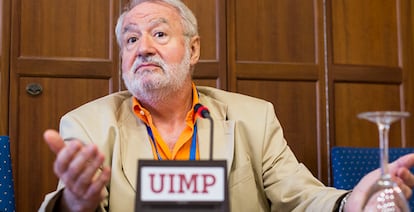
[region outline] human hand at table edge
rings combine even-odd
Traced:
[[[392,178],[398,185],[401,189],[404,195],[407,199],[411,197],[412,193],[412,187],[414,187],[414,175],[408,170],[414,166],[414,153],[413,153],[402,156],[388,165],[389,172]],[[344,211],[361,211],[362,205],[366,195],[371,186],[377,181],[380,176],[380,169],[375,169],[377,170],[372,171],[363,177],[360,181],[354,188],[347,201],[346,202]]]
[[[54,162],[54,172],[59,179],[65,184],[65,188],[58,204],[55,206],[61,210],[76,211],[95,211],[99,204],[104,198],[103,192],[105,185],[109,182],[110,176],[110,167],[102,167],[104,160],[104,156],[98,149],[96,145],[92,144],[84,145],[80,140],[72,140],[66,144],[64,142],[62,138],[56,130],[49,129],[44,132],[44,140],[52,151],[56,154],[56,158]]]

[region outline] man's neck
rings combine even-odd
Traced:
[[[154,123],[157,127],[157,123],[165,123],[174,124],[174,122],[181,122],[185,121],[186,116],[189,110],[191,109],[193,100],[192,95],[192,87],[191,82],[185,86],[161,99],[156,101],[144,101],[140,100],[141,105],[149,111],[152,117]]]
[[[162,101],[148,102],[140,102],[142,106],[150,112],[154,126],[155,126],[163,139],[172,151],[178,138],[182,132],[185,128],[186,124],[186,118],[187,114],[191,109],[193,100],[192,95],[193,96],[191,82],[189,85],[184,87],[162,99]]]

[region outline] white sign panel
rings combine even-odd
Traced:
[[[225,169],[222,167],[175,167],[157,166],[155,167],[142,167],[140,175],[141,175],[141,201],[152,201],[154,202],[161,201],[224,201],[225,197]]]

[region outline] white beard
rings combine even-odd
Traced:
[[[181,62],[177,64],[166,64],[161,58],[154,56],[137,58],[129,71],[122,74],[127,89],[139,100],[149,102],[158,102],[163,100],[171,94],[177,91],[184,86],[185,81],[189,79],[191,75],[190,58],[190,49],[186,48],[185,54]],[[161,67],[162,72],[149,70],[145,69],[138,72],[135,72],[138,66],[143,62],[155,64]]]

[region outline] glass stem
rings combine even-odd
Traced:
[[[389,134],[388,136],[390,126],[389,124],[379,123],[378,124],[379,135],[380,147],[380,160],[381,174],[381,178],[384,179],[390,179],[391,177],[389,173],[388,167],[389,159]]]

